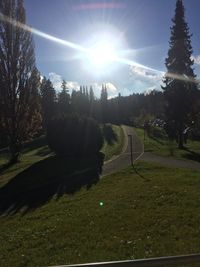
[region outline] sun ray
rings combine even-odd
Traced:
[[[144,70],[150,71],[153,73],[155,73],[161,77],[166,77],[174,79],[181,80],[188,82],[194,82],[199,83],[200,81],[196,79],[183,75],[172,73],[166,73],[162,71],[140,64],[132,60],[118,56],[117,55],[117,54],[122,55],[126,50],[120,50],[119,49],[118,54],[113,47],[108,45],[109,44],[103,44],[105,45],[99,44],[99,45],[96,50],[91,48],[87,48],[78,44],[65,40],[62,39],[41,31],[35,28],[29,26],[13,19],[1,13],[0,14],[0,20],[13,25],[13,26],[21,28],[26,31],[30,32],[34,34],[50,41],[52,41],[70,48],[80,52],[91,58],[92,57],[96,63],[100,64],[113,61],[113,62],[117,62],[123,64],[140,68]]]

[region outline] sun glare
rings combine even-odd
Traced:
[[[95,45],[95,46],[91,48],[89,54],[88,53],[89,60],[91,64],[98,68],[104,67],[114,61],[117,55],[117,52],[115,48],[111,43],[107,42],[103,41],[105,42],[100,42]]]

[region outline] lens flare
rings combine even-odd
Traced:
[[[110,41],[108,42],[101,42],[95,47],[87,48],[78,44],[65,40],[56,37],[46,33],[15,20],[14,19],[4,15],[5,14],[0,13],[0,21],[5,22],[29,32],[48,40],[65,46],[80,52],[83,54],[83,59],[88,58],[94,64],[98,66],[104,66],[109,63],[113,62],[117,62],[123,64],[140,68],[144,70],[149,71],[161,77],[166,77],[177,80],[181,80],[186,82],[199,83],[200,81],[188,76],[175,73],[166,73],[162,71],[145,66],[134,61],[117,55],[123,55],[123,51],[117,51]]]

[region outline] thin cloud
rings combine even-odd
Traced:
[[[160,72],[156,72],[143,68],[136,66],[130,66],[130,71],[132,76],[133,75],[144,77],[142,78],[147,79],[155,81],[161,81],[163,76],[162,76]]]

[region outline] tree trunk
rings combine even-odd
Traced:
[[[183,131],[181,130],[179,130],[178,135],[178,147],[179,149],[183,149],[184,148],[183,143]]]
[[[9,162],[10,164],[14,164],[18,162],[19,160],[20,150],[18,145],[14,144],[10,144],[9,148],[10,152],[10,158]]]

